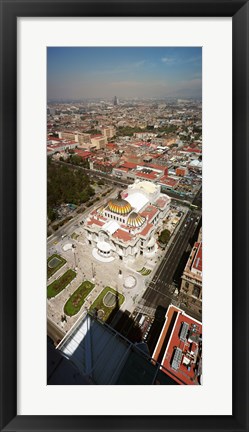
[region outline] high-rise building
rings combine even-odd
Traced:
[[[118,101],[117,96],[114,96],[114,102],[113,100],[114,106],[118,105]]]
[[[116,385],[172,385],[179,384],[175,380],[164,372],[162,366],[155,361],[152,362],[145,343],[133,343],[128,340],[113,328],[106,323],[100,321],[94,316],[88,314],[80,318],[55,349],[50,342],[48,346],[48,385],[64,384],[65,385]]]

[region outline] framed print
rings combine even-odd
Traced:
[[[173,430],[248,430],[248,320],[247,271],[248,249],[247,221],[248,217],[248,2],[190,2],[83,2],[26,2],[1,2],[1,157],[1,394],[1,430]]]

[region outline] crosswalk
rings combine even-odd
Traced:
[[[162,294],[166,294],[164,293],[167,292],[171,294],[173,294],[176,288],[176,286],[172,284],[166,283],[165,284],[163,280],[159,279],[156,281],[151,281],[148,288],[149,288]]]
[[[141,302],[138,304],[137,309],[138,310],[142,313],[149,316],[150,317],[154,317],[156,308],[152,307],[145,306],[143,303],[142,305],[143,301],[142,299]]]

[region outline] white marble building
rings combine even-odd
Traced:
[[[169,210],[170,202],[170,197],[160,193],[160,186],[147,181],[137,181],[125,190],[115,199],[110,200],[91,212],[85,222],[84,226],[89,244],[92,245],[94,257],[101,261],[110,262],[116,258],[121,260],[129,258],[135,258],[140,255],[147,257],[152,257],[158,248],[155,237],[155,232]]]

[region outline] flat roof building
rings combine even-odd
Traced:
[[[179,385],[197,385],[201,384],[202,378],[202,323],[189,316],[182,310],[172,305],[170,305],[167,311],[164,325],[152,356],[153,360],[161,364],[161,370],[170,377],[176,381]]]

